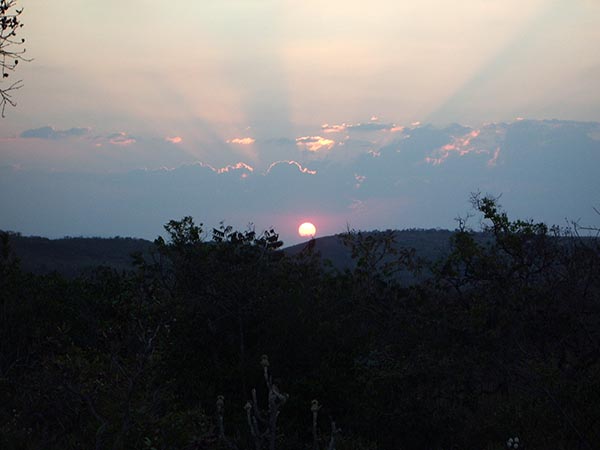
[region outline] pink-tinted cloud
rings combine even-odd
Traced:
[[[108,137],[108,141],[111,145],[120,146],[127,146],[137,143],[136,139],[128,135],[124,132],[121,132],[112,134]]]
[[[225,173],[236,170],[245,170],[250,172],[254,172],[254,168],[247,164],[242,162],[239,162],[234,165],[228,165],[224,167],[217,169],[213,169],[216,173],[220,174]]]
[[[296,145],[307,150],[311,152],[317,152],[324,149],[326,150],[330,150],[335,146],[335,141],[318,136],[304,136],[296,139]]]
[[[492,157],[487,163],[488,167],[494,167],[498,164],[497,163],[500,153],[500,147],[497,147]]]
[[[491,153],[487,150],[475,147],[471,142],[481,134],[481,130],[474,130],[463,136],[454,139],[452,143],[446,144],[437,150],[430,156],[425,158],[425,161],[431,164],[436,165],[442,164],[445,161],[452,155],[463,156],[473,152],[478,153]]]
[[[254,143],[255,143],[255,139],[254,139],[250,137],[244,137],[242,138],[234,138],[226,141],[227,143],[241,145],[250,145]]]
[[[366,179],[367,177],[363,175],[355,174],[354,173],[354,177],[356,181],[355,188],[358,189],[359,189]]]
[[[205,168],[209,169],[213,172],[217,174],[222,174],[231,172],[239,170],[243,170],[247,172],[254,172],[254,168],[251,166],[243,162],[239,162],[235,164],[224,166],[225,167],[216,168],[210,164],[200,161],[198,161],[190,165],[196,165]],[[242,175],[242,179],[247,177],[247,173],[244,175]]]
[[[178,144],[182,142],[183,142],[183,138],[179,136],[176,136],[172,137],[167,137],[166,136],[165,141],[173,144]]]
[[[296,166],[301,173],[303,173],[311,175],[316,175],[318,171],[314,170],[311,170],[302,166],[301,164],[295,161],[291,160],[282,160],[280,161],[272,162],[266,171],[266,174],[270,173],[271,170],[278,165],[282,164],[286,164]]]
[[[327,134],[332,133],[338,133],[343,132],[347,129],[347,125],[344,123],[340,125],[335,125],[323,124],[321,127],[322,131]]]
[[[398,126],[393,123],[381,123],[377,117],[373,116],[370,122],[364,123],[346,124],[348,123],[336,124],[324,124],[320,127],[324,133],[338,133],[350,131],[363,132],[369,132],[390,131],[395,132],[402,131],[405,127]]]

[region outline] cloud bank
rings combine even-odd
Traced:
[[[21,138],[54,139],[62,139],[72,137],[78,137],[83,136],[89,133],[90,129],[88,128],[73,128],[66,130],[58,130],[50,126],[45,126],[40,128],[25,130],[20,135]]]
[[[583,223],[599,225],[593,207],[600,207],[600,185],[597,172],[600,163],[600,123],[522,120],[509,123],[494,123],[475,128],[455,124],[441,128],[424,125],[412,125],[378,140],[350,137],[342,147],[326,142],[317,135],[308,135],[292,140],[256,141],[255,146],[271,146],[289,157],[258,166],[243,161],[222,165],[194,162],[153,169],[90,173],[35,169],[8,163],[0,168],[0,228],[51,236],[76,235],[128,235],[152,238],[161,232],[161,225],[174,218],[190,215],[205,223],[216,224],[222,220],[241,227],[252,221],[259,227],[275,227],[287,243],[297,242],[296,229],[300,221],[311,220],[324,235],[343,231],[348,224],[358,228],[454,227],[454,217],[467,214],[469,193],[476,191],[502,194],[502,203],[512,215],[564,224],[564,218],[581,219]],[[173,151],[180,147],[163,140],[133,138],[124,132],[102,137],[102,142],[114,141],[115,158],[122,158],[140,146],[161,142]],[[49,137],[64,131],[26,133]],[[324,151],[325,158],[310,158],[312,151]],[[377,135],[381,129],[360,132]],[[316,150],[304,148],[313,144]],[[339,155],[350,156],[340,161]]]

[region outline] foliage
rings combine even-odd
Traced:
[[[22,27],[21,16],[23,12],[23,8],[19,9],[17,5],[17,0],[0,0],[0,83],[3,83],[17,67],[20,61],[27,61],[24,57],[25,50],[21,47],[25,42],[24,38],[18,39],[17,34]],[[0,115],[4,117],[6,105],[17,106],[12,97],[12,91],[19,89],[22,85],[21,81],[11,82],[6,88],[0,87]]]
[[[343,236],[357,263],[340,272],[325,267],[311,245],[294,256],[284,254],[276,232],[237,231],[223,224],[208,235],[190,216],[166,224],[167,238],[157,238],[151,252],[136,255],[134,270],[121,272],[103,267],[69,281],[58,275],[32,275],[22,270],[9,245],[17,236],[1,235],[0,282],[0,449],[219,449],[311,448],[349,450],[459,448],[502,449],[519,438],[519,448],[593,448],[600,439],[600,246],[599,239],[529,221],[510,220],[494,198],[475,196],[472,203],[482,219],[485,234],[475,234],[462,221],[451,239],[450,251],[443,258],[425,264],[412,250],[395,247],[393,233],[349,232]],[[407,286],[396,273],[422,268],[432,275]]]

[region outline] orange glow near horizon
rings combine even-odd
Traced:
[[[309,222],[305,222],[300,225],[298,229],[298,234],[302,237],[314,237],[316,233],[316,226]]]

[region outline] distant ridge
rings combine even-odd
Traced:
[[[25,237],[17,233],[11,233],[10,240],[10,245],[20,260],[22,268],[26,271],[41,275],[56,272],[67,277],[76,277],[95,267],[105,266],[120,270],[127,270],[132,268],[132,254],[136,252],[147,254],[153,246],[152,242],[144,239],[116,237],[112,238],[99,238],[69,237],[58,239],[51,239],[34,236]]]
[[[449,230],[431,229],[427,230],[417,229],[393,230],[397,249],[415,249],[416,257],[426,261],[434,261],[446,255],[450,250],[450,239],[454,232]],[[351,249],[345,246],[340,235],[334,235],[315,239],[313,243],[307,242],[299,244],[286,248],[285,252],[290,255],[296,255],[309,250],[319,255],[324,262],[328,261],[333,268],[341,271],[352,270],[355,264],[351,256]],[[404,282],[412,282],[417,280],[412,272],[407,271],[399,273],[399,279]],[[384,232],[378,231],[362,232],[363,236],[376,235]],[[426,277],[428,273],[423,273],[419,279]]]
[[[112,238],[84,237],[70,237],[55,239],[33,236],[23,236],[17,233],[11,233],[10,244],[19,258],[23,269],[36,274],[47,274],[55,272],[70,278],[81,275],[98,266],[103,266],[121,270],[132,270],[132,254],[138,252],[149,255],[154,246],[153,242],[145,239],[116,237]],[[415,249],[417,258],[427,261],[434,261],[446,255],[450,249],[450,239],[454,232],[449,230],[431,229],[427,230],[417,229],[393,230],[398,250],[404,248]],[[292,257],[310,251],[336,270],[342,271],[354,269],[354,264],[350,248],[346,247],[339,234],[321,237],[285,248],[281,251]],[[407,272],[399,276],[404,281],[415,281],[414,275]],[[363,237],[377,235],[380,231],[362,231]]]

